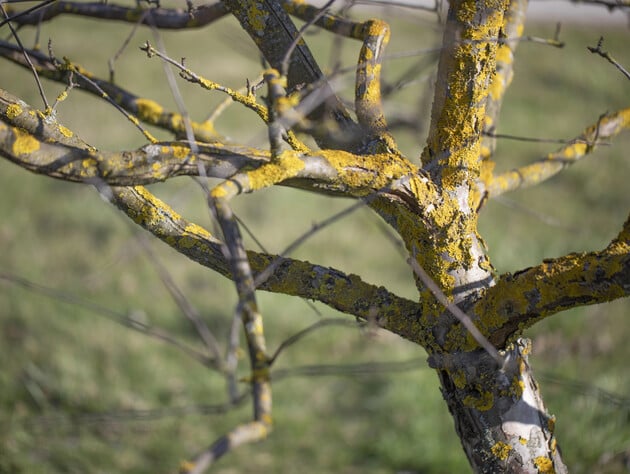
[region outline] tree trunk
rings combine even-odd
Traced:
[[[456,430],[474,473],[555,473],[560,474],[568,472],[562,460],[560,450],[554,436],[555,418],[547,413],[537,384],[528,361],[528,356],[531,346],[528,340],[520,339],[507,350],[505,367],[499,368],[491,357],[481,350],[444,356],[431,355],[429,362],[438,372],[443,396],[453,417]]]

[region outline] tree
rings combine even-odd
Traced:
[[[242,321],[249,355],[253,420],[238,426],[182,466],[182,472],[200,472],[225,453],[243,443],[260,440],[271,432],[271,370],[275,359],[266,348],[262,316],[256,301],[257,289],[315,300],[405,338],[426,349],[469,462],[475,472],[567,472],[554,436],[554,420],[546,410],[527,358],[529,347],[521,332],[543,319],[569,308],[628,297],[630,218],[604,249],[561,256],[511,274],[496,274],[478,228],[478,219],[487,201],[514,190],[540,184],[592,152],[604,140],[612,139],[630,123],[630,108],[602,114],[574,140],[532,164],[497,173],[494,136],[504,95],[511,81],[513,55],[524,28],[526,1],[458,1],[450,3],[439,58],[428,136],[418,165],[404,155],[388,125],[381,99],[387,92],[381,81],[382,58],[391,32],[382,20],[354,21],[301,2],[285,0],[225,0],[180,11],[155,5],[127,7],[111,4],[45,2],[23,12],[4,7],[7,25],[36,25],[66,13],[143,24],[158,29],[185,29],[206,26],[226,15],[233,15],[264,57],[266,68],[261,79],[239,92],[207,79],[168,57],[161,46],[147,42],[141,49],[176,68],[184,79],[209,91],[219,90],[258,116],[268,129],[268,149],[233,144],[216,133],[212,120],[196,123],[181,104],[179,112],[169,112],[158,102],[134,95],[113,80],[99,78],[68,58],[56,58],[53,44],[48,54],[24,47],[13,29],[14,42],[0,42],[0,53],[7,59],[33,70],[36,75],[67,85],[58,102],[76,87],[111,101],[144,135],[148,143],[139,149],[116,152],[96,149],[56,120],[55,106],[45,99],[42,111],[1,89],[0,155],[28,170],[67,181],[92,184],[133,221],[183,255],[234,281],[239,300],[236,320]],[[252,193],[276,185],[353,199],[380,215],[402,242],[418,292],[417,300],[410,300],[344,272],[286,256],[245,249],[240,226],[231,209],[231,200],[239,194]],[[308,28],[321,28],[362,43],[356,70],[354,112],[336,93],[333,81],[323,73],[290,16],[303,20]],[[202,188],[221,231],[213,233],[184,218],[143,186],[181,176],[193,176]],[[201,321],[187,308],[212,355],[203,361],[233,381],[237,340],[234,330],[226,359]],[[140,122],[171,131],[177,140],[160,141]],[[623,68],[605,53],[601,44],[592,49]],[[207,177],[222,178],[220,183],[209,189]],[[266,97],[256,96],[264,85]],[[234,399],[243,396],[234,388]]]

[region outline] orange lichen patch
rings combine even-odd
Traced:
[[[491,447],[491,452],[498,458],[503,461],[507,459],[512,449],[512,447],[508,444],[500,441]]]
[[[537,468],[539,473],[544,474],[555,474],[555,469],[553,463],[551,459],[545,456],[539,456],[534,459],[534,463]]]
[[[22,109],[20,105],[18,104],[11,104],[7,106],[6,112],[7,118],[12,119],[16,118],[18,116],[22,113]]]
[[[506,89],[506,83],[503,76],[499,75],[495,75],[490,83],[488,91],[490,98],[496,101],[500,100],[503,96]],[[485,124],[487,125],[488,120],[485,120]]]
[[[14,135],[14,141],[12,147],[12,153],[17,156],[30,154],[40,149],[41,144],[40,141],[27,132],[21,129],[16,127],[12,127],[13,137]]]
[[[551,432],[554,432],[555,428],[556,419],[555,416],[550,416],[547,421],[548,430]]]
[[[68,95],[68,92],[65,90],[64,90],[56,97],[57,102],[61,102],[67,99]]]
[[[525,385],[523,381],[520,377],[516,376],[515,376],[512,383],[510,387],[510,395],[511,395],[515,397],[520,398],[525,389]]]
[[[390,29],[388,24],[380,20],[370,20],[356,27],[364,42],[360,52],[357,71],[356,87],[355,91],[357,115],[360,123],[372,130],[386,132],[386,122],[382,112],[381,99],[380,77],[381,71],[380,54],[388,43],[390,35]]]

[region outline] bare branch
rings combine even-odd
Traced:
[[[301,340],[315,331],[328,326],[341,326],[355,328],[364,326],[366,324],[356,321],[352,321],[345,319],[336,318],[334,319],[331,318],[327,319],[322,319],[312,324],[281,342],[277,349],[269,359],[269,364],[273,365],[281,353],[288,348]]]
[[[59,15],[65,14],[96,18],[104,20],[112,20],[133,23],[139,22],[145,25],[152,26],[162,29],[173,29],[196,28],[205,26],[224,16],[228,13],[223,2],[202,5],[191,11],[180,9],[152,8],[146,9],[141,7],[140,1],[137,7],[133,8],[117,5],[109,2],[105,3],[86,3],[58,0],[45,6],[20,12],[8,11],[12,16],[11,20],[20,25],[36,25],[43,21],[48,21]]]
[[[282,258],[275,271],[261,286],[262,290],[281,293],[319,301],[340,311],[368,320],[374,307],[378,309],[377,321],[378,325],[397,334],[412,338],[419,337],[415,320],[421,306],[417,303],[400,297],[383,288],[365,283],[357,275],[347,274],[341,271],[289,258]],[[131,188],[113,188],[113,202],[138,224],[185,256],[230,278],[231,276],[221,249],[221,243],[205,230],[181,217],[167,205],[141,187]],[[275,260],[277,256],[248,251],[248,258],[254,272],[263,271]]]
[[[17,43],[22,56],[33,74],[36,83],[41,97],[45,106],[46,111],[51,109],[47,99],[37,71],[30,58],[28,53],[24,47],[16,31],[11,23],[10,19],[6,10],[3,2],[0,2],[0,9],[8,25],[12,35]]]
[[[323,148],[339,148],[354,152],[360,133],[345,107],[336,95],[324,77],[306,43],[298,45],[290,61],[287,87],[289,95],[295,91],[297,87],[310,87],[316,85],[321,91],[321,95],[325,100],[317,104],[308,117],[315,121],[324,121],[328,118],[333,120],[341,131],[334,137],[327,131],[313,130],[314,137]],[[230,11],[239,21],[242,27],[249,35],[272,68],[281,71],[284,56],[299,33],[295,25],[277,0],[264,0],[256,4],[256,15],[250,16],[250,3],[245,0],[223,0]]]
[[[622,72],[627,79],[630,79],[630,72],[628,71],[606,51],[602,50],[602,46],[604,39],[603,37],[600,37],[596,47],[587,46],[587,49],[592,53],[597,54],[602,57],[615,66],[618,70]]]
[[[514,54],[521,40],[528,2],[527,0],[510,0],[508,8],[505,14],[505,24],[500,33],[496,64],[496,71],[491,80],[489,93],[486,104],[486,115],[484,119],[484,126],[481,147],[481,159],[487,159],[494,154],[496,143],[492,134],[497,126],[504,96],[512,81],[513,73]]]
[[[215,362],[201,352],[181,342],[174,338],[166,332],[143,322],[137,318],[121,313],[86,300],[70,293],[38,284],[16,275],[5,273],[0,273],[0,280],[8,282],[12,284],[20,286],[28,291],[34,292],[62,302],[78,306],[100,316],[152,338],[159,340],[176,348],[206,367],[211,367]]]
[[[145,235],[141,235],[138,239],[149,258],[150,263],[154,266],[163,284],[184,315],[189,321],[197,333],[204,344],[208,352],[208,357],[212,359],[215,366],[218,370],[222,370],[223,362],[219,344],[210,330],[197,310],[174,282],[167,268],[162,265],[153,251]]]
[[[630,8],[630,0],[569,0],[573,3],[581,4],[579,3],[599,5],[606,7],[610,10],[613,10],[617,8],[621,9]]]
[[[26,16],[43,8],[50,4],[59,1],[57,0],[45,0],[26,10],[14,14],[8,18],[4,19],[5,20],[0,21],[0,27],[7,23],[11,21],[17,21],[22,17]]]
[[[244,444],[260,441],[268,435],[268,426],[260,422],[252,422],[238,426],[228,434],[219,438],[210,446],[191,461],[182,463],[179,472],[181,474],[201,474],[211,465],[224,455],[238,447]]]
[[[630,107],[600,117],[597,123],[585,129],[583,133],[568,144],[557,151],[549,154],[544,158],[526,166],[494,176],[489,173],[482,176],[489,197],[497,196],[510,191],[542,183],[582,158],[592,152],[599,142],[613,137],[630,126]]]
[[[73,66],[83,74],[73,76],[77,87],[98,97],[102,97],[102,91],[106,93],[109,98],[114,101],[127,112],[145,123],[157,126],[182,137],[185,133],[184,120],[181,114],[169,112],[157,102],[149,99],[137,96],[122,88],[108,81],[101,79],[74,62]],[[58,68],[49,57],[38,51],[27,50],[29,56],[33,62],[37,72],[41,76],[60,83],[67,84],[73,71],[69,68]],[[207,142],[216,142],[220,137],[214,129],[211,122],[198,123],[193,121],[191,125],[197,140]],[[23,67],[28,67],[15,46],[0,39],[0,56],[4,57]],[[89,81],[83,78],[88,77]]]
[[[490,84],[496,68],[496,58],[499,42],[499,34],[505,22],[504,13],[509,2],[475,2],[465,6],[475,10],[460,18],[455,12],[461,7],[459,2],[451,3],[443,41],[444,46],[441,52],[429,133],[422,160],[438,185],[442,183],[451,188],[469,184],[479,176],[481,139],[480,135],[485,117],[485,104],[490,91]]]
[[[474,305],[472,311],[479,319],[475,319],[477,325],[484,333],[489,334],[490,341],[495,345],[502,346],[513,334],[518,333],[542,319],[564,310],[580,306],[596,304],[630,296],[630,215],[622,230],[606,249],[594,252],[569,254],[562,257],[545,260],[540,265],[522,270],[513,274],[502,275],[496,285],[486,290],[484,297]]]

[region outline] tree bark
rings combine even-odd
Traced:
[[[520,339],[505,352],[506,362],[503,367],[498,367],[493,359],[480,350],[441,357],[433,356],[429,359],[430,364],[437,370],[443,395],[454,421],[455,428],[473,470],[477,473],[555,473],[560,474],[568,472],[561,458],[561,453],[554,435],[555,418],[548,414],[528,361],[530,346],[529,340]]]

